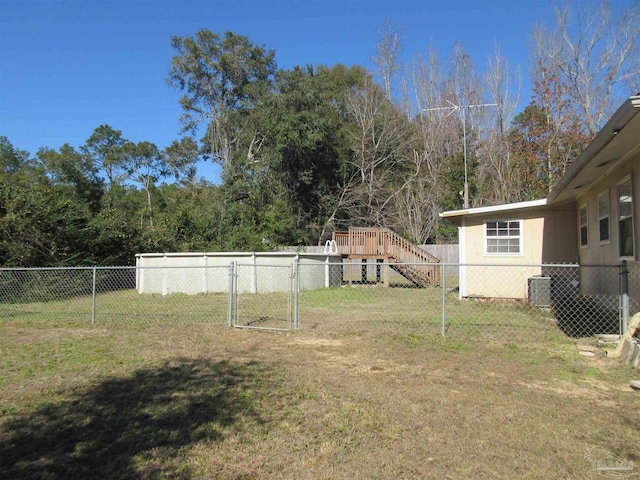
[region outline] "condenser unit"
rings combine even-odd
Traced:
[[[528,296],[530,304],[539,307],[551,307],[551,277],[539,276],[535,276],[528,279]]]

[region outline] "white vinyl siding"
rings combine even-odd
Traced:
[[[485,255],[522,255],[522,220],[489,220],[485,222]]]

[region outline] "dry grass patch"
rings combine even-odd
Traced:
[[[7,478],[502,478],[586,478],[594,468],[584,456],[588,448],[598,447],[637,464],[640,424],[636,414],[638,397],[627,385],[638,374],[609,359],[581,357],[572,343],[518,344],[443,341],[416,334],[395,335],[312,332],[277,334],[235,330],[203,324],[79,330],[29,328],[7,323],[0,325],[0,367],[9,374],[0,388],[0,457]]]

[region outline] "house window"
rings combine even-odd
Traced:
[[[579,216],[580,238],[580,247],[588,247],[588,214],[587,205],[583,205],[579,210]]]
[[[520,255],[522,252],[522,220],[498,220],[496,221],[486,221],[485,226],[485,252],[489,255]]]
[[[608,190],[598,195],[598,208],[599,230],[599,239],[601,244],[610,243],[610,211],[609,192]]]
[[[633,213],[633,201],[631,179],[628,177],[617,185],[617,201],[618,223],[618,233],[619,255],[622,258],[634,258],[634,236]]]

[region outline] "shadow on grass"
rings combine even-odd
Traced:
[[[611,303],[607,303],[597,298],[582,297],[578,296],[574,298],[565,299],[554,304],[553,310],[557,319],[557,323],[560,330],[568,336],[573,338],[593,336],[599,334],[619,334],[619,312]]]
[[[240,419],[251,419],[255,422],[262,423],[256,404],[256,392],[269,374],[265,367],[255,363],[236,365],[226,361],[214,362],[206,360],[174,359],[156,368],[142,369],[125,378],[109,379],[75,395],[71,400],[46,404],[34,411],[3,422],[0,426],[0,469],[3,478],[20,479],[69,479],[156,478],[160,477],[189,478],[191,474],[184,447],[200,441],[213,442],[220,440],[223,432]]]

